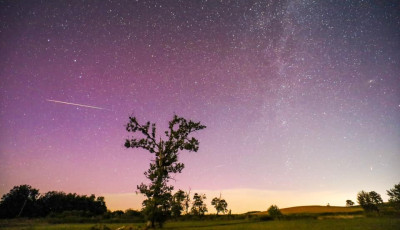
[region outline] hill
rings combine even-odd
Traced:
[[[360,207],[350,207],[330,206],[320,206],[314,205],[316,206],[301,206],[285,208],[280,209],[281,213],[286,215],[289,214],[296,214],[307,213],[311,214],[324,213],[347,213],[360,212],[364,210]],[[267,211],[263,211],[256,214],[263,215],[267,214]]]

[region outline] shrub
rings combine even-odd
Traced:
[[[275,205],[271,205],[267,211],[270,217],[272,217],[274,219],[278,219],[282,217],[282,214],[279,208]]]

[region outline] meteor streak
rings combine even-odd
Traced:
[[[70,105],[78,106],[83,107],[96,109],[103,110],[109,110],[104,108],[89,105],[79,104],[67,102],[55,100],[46,99],[46,101],[57,103],[60,103]]]

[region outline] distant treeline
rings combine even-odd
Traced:
[[[62,213],[68,211],[80,211],[85,213],[85,215],[90,216],[100,215],[107,212],[107,208],[103,197],[97,197],[93,194],[89,196],[83,195],[78,195],[75,193],[67,193],[56,191],[51,191],[44,194],[40,194],[38,189],[33,188],[28,185],[19,185],[21,186],[16,186],[8,193],[2,196],[0,203],[0,218],[31,217],[45,217],[52,214]]]

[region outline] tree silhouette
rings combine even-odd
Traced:
[[[19,186],[15,186],[11,189],[9,193],[3,195],[1,199],[0,206],[0,218],[28,217],[34,217],[38,215],[38,211],[37,200],[39,197],[39,190],[33,188],[29,185],[21,185]]]
[[[283,215],[282,214],[279,208],[275,205],[271,205],[267,211],[270,216],[275,219],[278,218],[279,218]]]
[[[171,207],[171,212],[172,216],[176,217],[180,216],[184,208],[184,203],[186,196],[185,192],[181,190],[179,190],[172,196]]]
[[[359,203],[364,210],[368,212],[375,211],[379,213],[379,210],[378,205],[382,203],[383,203],[382,199],[380,195],[374,191],[368,192],[362,191],[358,193],[357,198],[358,203]]]
[[[387,191],[387,195],[389,196],[389,202],[394,208],[399,210],[400,208],[400,183],[393,186],[395,187]]]
[[[192,214],[201,216],[203,215],[208,211],[206,205],[203,200],[207,199],[205,194],[201,194],[195,193],[193,197],[192,209],[191,210]]]
[[[38,201],[41,207],[43,215],[45,216],[51,213],[61,213],[65,211],[86,211],[92,215],[99,215],[107,212],[107,208],[103,197],[97,197],[93,194],[89,196],[83,195],[78,195],[75,193],[69,193],[67,194],[63,192],[54,191],[50,191],[40,197]]]
[[[346,200],[346,206],[349,207],[353,206],[354,204],[355,203],[351,200]]]
[[[169,122],[168,131],[165,130],[166,140],[156,140],[156,124],[148,122],[144,125],[140,125],[135,117],[129,117],[129,122],[126,126],[126,130],[129,132],[142,134],[140,138],[134,137],[125,141],[125,148],[141,148],[146,150],[155,155],[155,160],[151,162],[148,170],[144,173],[146,178],[150,180],[150,184],[141,184],[137,186],[138,190],[148,198],[143,201],[143,212],[147,219],[151,223],[151,227],[155,227],[156,221],[161,226],[170,214],[170,203],[172,197],[171,192],[174,187],[167,184],[172,177],[172,174],[181,173],[184,167],[183,163],[178,162],[178,152],[184,150],[197,152],[199,148],[199,141],[193,137],[191,138],[187,137],[193,132],[207,128],[199,122],[188,121],[184,118],[174,115],[173,119]]]
[[[103,197],[95,197],[95,195],[88,196],[84,195],[78,195],[74,193],[67,194],[63,192],[51,191],[44,194],[39,194],[39,190],[33,188],[29,185],[19,185],[21,186],[16,186],[3,196],[0,203],[0,218],[29,217],[44,217],[51,213],[61,213],[65,211],[85,211],[89,216],[104,214],[107,210],[107,208]]]
[[[211,203],[215,208],[217,212],[217,216],[221,211],[224,215],[226,211],[227,213],[227,206],[228,206],[227,202],[223,199],[221,197],[221,193],[219,198],[216,198],[218,197],[213,198]]]

